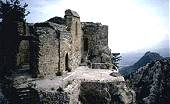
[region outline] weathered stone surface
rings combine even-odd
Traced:
[[[38,64],[38,68],[40,76],[42,76],[55,75],[55,74],[59,68],[58,69],[59,61],[59,39],[56,37],[60,34],[57,34],[56,30],[54,30],[54,29],[50,27],[51,26],[50,24],[46,23],[42,24],[37,24],[35,25],[36,33],[37,37],[38,35],[39,41],[39,50],[38,54],[39,52],[38,60],[39,60]],[[48,27],[47,24],[49,25]]]
[[[58,17],[55,17],[49,20],[50,22],[41,23],[35,24],[36,36],[38,36],[39,42],[39,58],[38,69],[40,73],[40,75],[45,76],[50,75],[54,75],[59,72],[62,73],[73,70],[79,66],[81,59],[81,34],[80,18],[77,16],[76,12],[70,10],[66,10],[65,18],[63,19]],[[59,19],[60,20],[62,19],[62,23],[58,23]]]
[[[69,9],[68,8],[65,12],[65,16],[72,16],[80,18],[78,17],[80,17],[76,11],[73,11]]]
[[[134,103],[133,99],[134,101],[134,92],[128,89],[124,83],[125,82],[110,82],[112,83],[106,82],[101,83],[99,82],[83,82],[81,83],[80,92],[81,90],[80,95],[80,99],[82,103],[83,104],[116,104],[114,103],[119,104],[132,104]]]
[[[65,13],[65,17],[67,28],[71,29],[69,30],[71,33],[71,59],[70,57],[72,69],[76,69],[79,65],[81,61],[81,36],[82,38],[81,24],[80,19],[78,15],[75,11],[70,10],[66,10]]]
[[[101,60],[102,58],[101,62],[104,63],[110,63],[110,61],[111,63],[110,56],[104,53],[101,54]]]
[[[111,51],[108,47],[108,26],[100,24],[100,23],[84,22],[82,24],[83,36],[83,40],[84,40],[82,44],[83,50],[84,50],[82,54],[85,54],[82,56],[87,56],[87,60],[90,60],[91,63],[111,63],[109,64],[113,63],[111,61]]]
[[[65,18],[66,22],[62,21],[66,24],[59,25],[58,20],[63,18],[56,17],[49,20],[49,21],[53,21],[51,22],[39,23],[35,24],[35,36],[38,36],[39,41],[38,45],[39,49],[38,64],[38,68],[40,76],[43,76],[54,75],[59,72],[62,73],[73,70],[79,66],[81,59],[81,34],[81,25],[79,17],[73,15],[75,15],[76,14],[72,11],[68,10],[65,16]],[[67,29],[70,28],[70,30]]]

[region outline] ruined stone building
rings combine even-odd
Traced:
[[[56,17],[52,18],[45,22],[32,24],[28,24],[21,22],[17,22],[17,30],[19,35],[15,38],[20,38],[17,48],[16,61],[16,65],[19,69],[24,66],[29,66],[31,73],[35,76],[44,76],[60,74],[74,70],[80,65],[88,65],[93,68],[102,68],[109,69],[112,67],[111,60],[111,51],[108,47],[108,26],[100,24],[102,23],[82,22],[80,20],[80,16],[74,11],[70,10],[66,10],[64,18]]]
[[[0,103],[2,98],[7,98],[7,100],[13,104],[107,104],[133,104],[134,100],[134,96],[133,91],[129,90],[126,86],[123,78],[116,70],[112,64],[111,59],[111,51],[108,46],[108,26],[104,25],[100,23],[84,22],[80,22],[80,16],[74,11],[67,9],[64,18],[58,17],[54,17],[44,22],[32,24],[19,21],[13,21],[9,28],[8,26],[0,27],[0,75],[2,74],[1,72],[9,74],[3,78],[0,82]],[[114,70],[107,70],[112,69]]]

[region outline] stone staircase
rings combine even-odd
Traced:
[[[12,99],[11,100],[12,104],[40,104],[39,101],[38,92],[35,90],[29,87],[25,88],[21,88],[13,89],[12,91],[12,95],[10,95]]]

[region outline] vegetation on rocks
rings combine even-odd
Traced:
[[[170,102],[170,82],[170,60],[166,59],[162,59],[160,60],[154,61],[150,63],[147,64],[147,65],[140,68],[135,72],[129,75],[128,79],[127,80],[131,85],[131,87],[135,90],[136,94],[136,98],[137,104],[169,104]]]

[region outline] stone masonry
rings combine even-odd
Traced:
[[[111,61],[111,51],[108,46],[108,26],[104,25],[103,25],[100,23],[84,22],[82,24],[83,35],[82,40],[83,46],[83,58],[87,58],[82,60],[85,61],[89,61],[92,65],[93,67],[91,68],[103,68],[105,69],[112,68]]]
[[[81,59],[81,34],[82,36],[81,30],[81,26],[80,19],[79,15],[75,12],[70,10],[66,10],[64,19],[63,19],[59,17],[55,17],[52,19],[43,23],[39,23],[35,24],[35,34],[38,38],[39,40],[39,44],[38,71],[40,76],[43,76],[54,75],[58,73],[62,73],[73,70],[79,66]],[[58,18],[64,21],[61,23],[57,22]]]
[[[100,23],[84,22],[80,23],[80,17],[77,12],[76,12],[69,9],[65,11],[65,18],[58,17],[54,17],[45,22],[32,24],[20,22],[17,23],[17,29],[19,36],[20,41],[19,42],[16,50],[18,50],[16,56],[16,68],[28,67],[33,77],[45,77],[50,76],[61,75],[64,73],[72,71],[76,69],[80,65],[87,65],[95,69],[112,69],[111,55],[111,51],[108,47],[108,26],[104,25]]]

